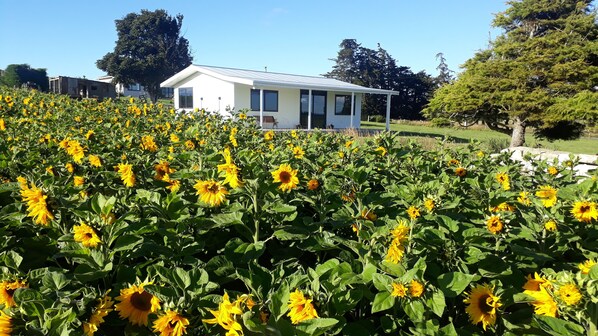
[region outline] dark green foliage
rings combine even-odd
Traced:
[[[42,91],[48,91],[49,81],[46,69],[42,68],[35,69],[30,67],[28,64],[12,64],[8,65],[4,73],[0,78],[0,84],[12,87],[20,87],[24,85],[31,88],[35,88]]]
[[[470,115],[474,114],[494,130],[512,135],[511,147],[523,145],[525,129],[530,126],[540,130],[536,133],[553,139],[569,139],[579,135],[584,124],[598,119],[598,93],[596,87],[598,76],[598,28],[596,22],[596,11],[592,8],[590,0],[564,0],[560,1],[542,0],[518,0],[509,2],[510,7],[504,12],[496,15],[494,26],[504,29],[505,33],[494,41],[490,49],[481,51],[465,63],[463,72],[456,81],[439,89],[424,112],[429,117]]]
[[[187,39],[179,35],[182,25],[183,15],[179,14],[174,17],[168,15],[165,10],[158,10],[154,11],[142,10],[140,14],[130,13],[123,18],[115,21],[118,37],[114,51],[108,53],[95,63],[99,69],[106,71],[109,75],[114,76],[116,82],[126,84],[141,83],[149,94],[152,101],[156,101],[160,92],[160,83],[191,64],[192,60]]]
[[[345,39],[339,44],[340,49],[336,58],[331,60],[335,62],[332,70],[323,76],[337,79],[359,85],[373,88],[386,89],[398,91],[399,95],[393,95],[391,105],[391,118],[399,119],[422,119],[421,110],[427,103],[434,86],[433,80],[426,72],[413,73],[409,67],[399,66],[389,53],[378,44],[377,50],[363,47],[353,39]],[[386,115],[386,96],[381,95],[365,94],[362,105],[362,113],[364,117],[370,115]]]

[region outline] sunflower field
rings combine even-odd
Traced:
[[[227,119],[205,111],[186,113],[132,99],[125,101],[72,100],[67,97],[0,87],[0,327],[0,335],[389,335],[597,335],[598,317],[598,176],[582,177],[574,175],[575,157],[565,163],[537,161],[527,170],[504,154],[494,155],[481,151],[474,142],[467,147],[424,150],[415,144],[401,145],[392,132],[358,139],[342,133],[261,130],[242,110]]]

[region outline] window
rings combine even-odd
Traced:
[[[138,83],[134,84],[130,84],[128,87],[128,90],[131,91],[140,91],[140,84]]]
[[[263,111],[272,112],[278,112],[278,91],[268,90],[263,90]],[[260,90],[255,89],[251,89],[250,100],[251,111],[260,111]]]
[[[335,115],[350,115],[351,113],[351,95],[336,95],[335,98]]]
[[[193,108],[193,88],[179,88],[179,108]]]

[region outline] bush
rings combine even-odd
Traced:
[[[148,335],[183,327],[192,335],[259,334],[297,335],[476,334],[591,334],[595,328],[598,274],[596,240],[598,236],[597,179],[576,177],[571,168],[575,163],[557,164],[537,161],[525,172],[504,153],[491,157],[472,144],[465,148],[425,151],[415,144],[400,145],[396,132],[358,140],[343,133],[295,130],[287,132],[262,131],[241,112],[228,119],[205,111],[182,113],[135,99],[123,101],[72,100],[67,97],[0,88],[0,306],[0,325],[14,334],[39,335],[79,335],[83,334],[118,335],[127,334]]]
[[[452,126],[452,122],[450,119],[443,117],[437,117],[430,120],[431,125],[437,127],[450,127]]]

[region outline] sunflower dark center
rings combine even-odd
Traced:
[[[210,193],[215,194],[219,192],[219,188],[217,184],[213,183],[215,184],[212,184],[207,188]]]
[[[16,289],[6,289],[6,293],[11,297],[13,297],[13,295]]]
[[[479,298],[478,305],[483,314],[488,314],[495,308],[488,304],[494,300],[490,297],[490,296],[486,294],[487,295],[483,295]]]
[[[85,234],[85,236],[89,239],[90,239],[94,236],[92,234],[88,232],[88,233]]]
[[[583,213],[589,212],[590,211],[590,207],[587,205],[582,205],[580,208],[580,212]]]
[[[284,171],[280,173],[279,177],[281,182],[284,183],[289,183],[291,179],[291,174],[288,172]]]
[[[130,301],[133,306],[134,307],[139,310],[144,311],[149,311],[151,308],[151,303],[152,295],[144,291],[141,293],[136,292],[131,295]]]

